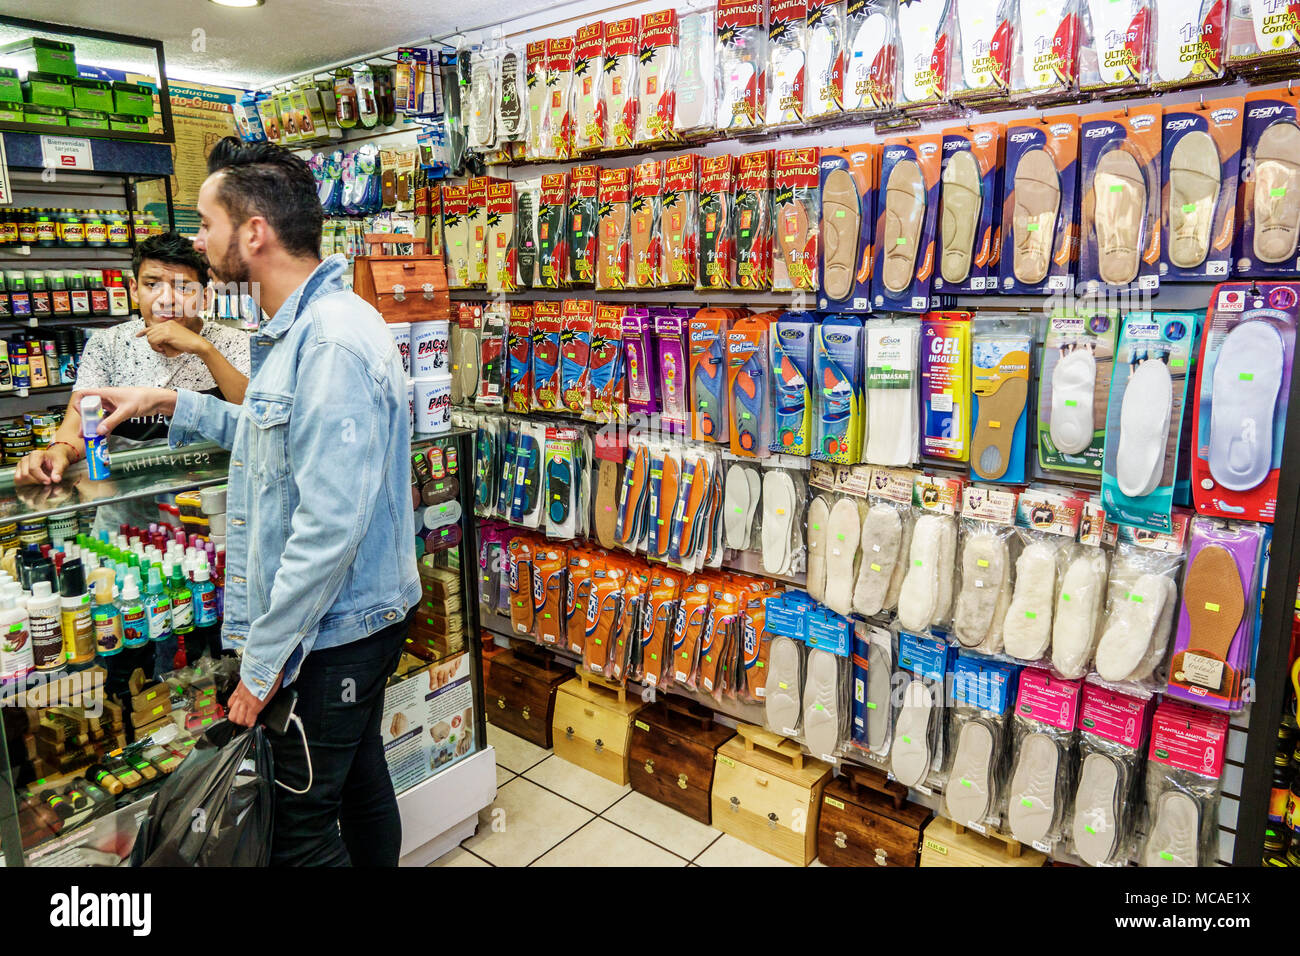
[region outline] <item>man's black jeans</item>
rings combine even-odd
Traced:
[[[385,685],[397,666],[412,615],[405,619],[360,641],[309,653],[293,685],[299,695],[295,711],[301,717],[309,746],[314,779],[308,793],[297,796],[276,785],[271,866],[396,866],[400,855],[401,827],[397,803],[385,759],[380,729]],[[295,789],[304,789],[308,779],[306,757],[298,728],[291,724],[286,734],[269,733],[277,780]]]

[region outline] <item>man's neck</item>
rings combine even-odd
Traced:
[[[269,263],[264,275],[252,275],[252,280],[258,287],[260,306],[268,316],[275,316],[283,305],[298,288],[303,285],[320,264],[321,260],[314,258],[279,256],[274,263]]]

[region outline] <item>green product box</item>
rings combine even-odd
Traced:
[[[67,111],[67,126],[74,128],[109,131],[110,127],[109,113],[103,111],[74,109]]]
[[[25,102],[30,104],[63,108],[75,108],[72,81],[62,75],[30,72],[22,85]]]
[[[17,70],[9,68],[0,68],[0,102],[17,103],[21,104],[23,100],[22,88],[18,76]]]
[[[0,48],[0,56],[12,62],[16,60],[29,65],[30,70],[43,73],[57,74],[72,78],[77,77],[77,69],[75,61],[75,46],[71,43],[34,37],[7,44]]]
[[[110,130],[116,131],[129,132],[140,134],[149,134],[149,120],[143,117],[132,116],[114,113],[108,116]]]
[[[149,118],[153,116],[153,89],[144,85],[116,81],[112,83],[113,103],[112,111],[116,113]]]
[[[106,112],[112,111],[114,107],[112,87],[111,82],[96,80],[78,80],[73,82],[74,105],[77,110],[94,110]]]
[[[68,123],[65,110],[58,107],[52,107],[35,104],[27,104],[24,108],[24,123],[66,127]]]
[[[21,123],[25,122],[24,106],[20,103],[14,103],[0,102],[0,123]]]

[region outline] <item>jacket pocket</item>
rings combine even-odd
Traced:
[[[280,396],[250,395],[246,400],[244,408],[252,426],[250,430],[250,468],[265,483],[277,481],[285,477],[289,470],[288,430],[293,404],[291,398]]]

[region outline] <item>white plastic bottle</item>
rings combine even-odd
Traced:
[[[60,596],[54,593],[48,581],[38,581],[33,584],[32,596],[27,602],[27,608],[34,666],[43,671],[55,670],[63,665],[65,656],[60,613]]]
[[[34,667],[30,629],[26,610],[18,605],[12,594],[7,594],[0,603],[0,680],[20,679],[32,671]]]

